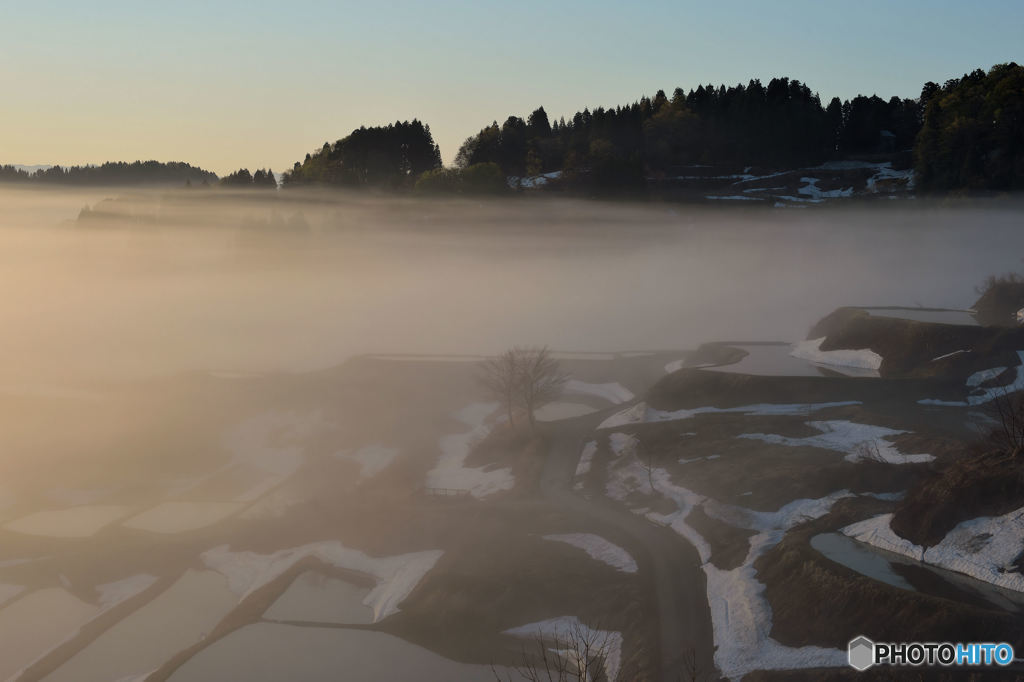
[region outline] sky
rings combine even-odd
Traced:
[[[65,165],[143,159],[186,161],[223,174],[241,167],[284,170],[327,141],[340,139],[359,126],[418,118],[430,126],[448,164],[464,139],[486,125],[543,106],[554,119],[583,109],[627,103],[658,91],[786,76],[804,81],[824,99],[867,95],[917,97],[924,82],[942,80],[1007,61],[1024,62],[1024,3],[1017,0],[911,0],[846,3],[799,0],[709,2],[578,0],[500,2],[453,0],[371,2],[191,0],[157,3],[132,1],[0,0],[0,163]]]

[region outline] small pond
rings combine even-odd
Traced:
[[[863,575],[898,588],[956,600],[975,605],[980,601],[987,602],[984,606],[995,606],[1002,609],[1018,612],[1024,609],[1024,595],[989,584],[961,574],[926,564],[858,542],[840,533],[822,533],[811,538],[811,546],[830,560],[845,566]]]

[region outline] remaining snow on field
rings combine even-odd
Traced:
[[[658,410],[647,406],[643,401],[629,408],[610,416],[599,425],[599,429],[615,428],[632,424],[682,420],[691,418],[696,415],[710,413],[739,413],[757,415],[801,415],[827,408],[848,406],[860,404],[859,401],[793,404],[764,403],[728,408],[721,408],[709,406],[671,411]]]
[[[1008,385],[992,387],[985,389],[980,387],[981,384],[997,377],[1008,369],[1007,367],[997,367],[984,370],[974,373],[967,378],[966,382],[967,388],[974,389],[965,401],[948,401],[933,399],[918,400],[918,403],[924,405],[953,406],[971,406],[984,404],[1005,395],[1024,390],[1024,351],[1017,351],[1021,364],[1015,367],[1015,377]]]
[[[665,470],[656,468],[649,472],[634,456],[615,461],[609,468],[607,491],[610,497],[624,502],[632,493],[656,493],[672,501],[678,510],[666,515],[634,508],[654,522],[668,526],[692,543],[700,555],[707,581],[707,590],[716,647],[715,663],[724,677],[738,679],[755,669],[786,669],[845,666],[847,662],[843,651],[818,647],[787,647],[771,638],[771,608],[764,596],[764,585],[759,582],[753,565],[758,557],[780,541],[787,530],[798,524],[825,515],[837,500],[851,495],[845,489],[819,499],[796,500],[773,512],[765,512],[717,502],[673,483]],[[711,549],[706,540],[686,522],[689,512],[701,505],[707,514],[734,526],[757,531],[750,541],[750,549],[743,565],[731,570],[722,570],[710,563]]]
[[[1017,354],[1022,364],[1018,365],[1015,369],[1016,375],[1011,383],[1007,385],[985,389],[978,389],[978,392],[967,397],[967,402],[972,405],[976,405],[986,403],[998,397],[1019,391],[1024,390],[1024,351],[1018,351]],[[971,381],[978,375],[973,375],[968,380],[968,386],[972,386]]]
[[[936,399],[923,399],[917,401],[919,404],[929,406],[965,407],[969,404],[964,401],[948,401]]]
[[[808,446],[834,450],[846,453],[845,459],[851,463],[874,458],[892,464],[915,464],[933,461],[935,457],[929,454],[903,454],[890,442],[884,438],[905,433],[905,431],[841,420],[806,422],[810,426],[822,432],[821,434],[802,438],[787,437],[775,434],[756,433],[742,434],[736,437],[760,440],[766,442],[791,446]]]
[[[711,611],[716,648],[715,662],[722,674],[731,679],[738,679],[750,671],[758,669],[786,669],[843,666],[846,662],[845,652],[813,646],[791,647],[782,645],[770,637],[771,625],[771,608],[763,594],[765,587],[758,579],[753,564],[759,556],[779,542],[787,530],[800,523],[825,515],[837,500],[851,495],[848,491],[839,491],[823,498],[795,500],[775,512],[757,511],[707,500],[703,507],[707,514],[737,527],[758,531],[750,540],[750,549],[744,563],[735,569],[723,570],[708,561],[710,554],[706,541],[696,545],[700,551],[707,580],[708,601]],[[696,532],[687,527],[683,535],[688,538]],[[678,531],[682,529],[677,521],[670,525]]]
[[[8,523],[4,528],[23,534],[67,538],[79,538],[90,537],[111,523],[127,515],[133,510],[129,507],[114,505],[85,505],[59,510],[50,510],[37,512]]]
[[[979,371],[972,374],[966,379],[966,386],[974,388],[987,381],[993,380],[1009,368],[1006,367],[997,367]]]
[[[728,196],[705,196],[705,199],[710,200],[729,200],[752,201],[762,201],[762,199],[758,197],[754,197],[743,195],[730,195]]]
[[[888,513],[849,525],[840,531],[847,536],[879,548],[918,560],[923,560],[924,549],[920,546],[895,534],[889,526],[894,514]]]
[[[846,651],[815,646],[793,647],[785,646],[770,637],[771,625],[771,608],[764,595],[765,585],[758,580],[753,564],[757,557],[781,539],[782,531],[766,531],[752,537],[750,550],[744,564],[732,570],[721,570],[709,562],[703,565],[707,580],[708,600],[711,612],[715,644],[715,663],[722,675],[735,681],[754,670],[787,670],[803,668],[840,667],[847,665]]]
[[[139,574],[110,583],[99,585],[95,588],[98,594],[99,605],[103,608],[109,608],[146,590],[157,581],[157,577],[149,574]]]
[[[840,198],[852,196],[853,192],[853,186],[846,189],[828,190],[822,190],[816,186],[820,180],[812,177],[802,177],[800,182],[807,183],[802,187],[798,188],[798,193],[815,199]]]
[[[533,638],[551,639],[563,646],[572,645],[574,641],[582,644],[589,643],[592,648],[602,650],[604,654],[604,672],[607,679],[613,681],[617,679],[621,665],[622,635],[618,632],[591,629],[574,616],[565,616],[528,624],[507,630],[502,634]],[[574,651],[562,650],[557,652],[564,655],[576,655]]]
[[[824,516],[838,500],[853,496],[848,490],[841,490],[821,498],[795,500],[772,512],[753,510],[743,507],[726,504],[710,499],[704,503],[705,513],[734,527],[763,532],[779,530],[787,530],[801,523]]]
[[[455,418],[471,428],[466,432],[443,436],[439,443],[442,454],[435,468],[428,472],[426,483],[427,487],[465,490],[480,500],[494,493],[513,488],[516,480],[509,468],[490,469],[466,467],[464,463],[474,446],[487,436],[490,430],[485,421],[498,407],[498,403],[474,403],[463,408],[455,413]]]
[[[914,185],[914,173],[912,169],[900,170],[894,170],[891,166],[891,162],[887,162],[873,165],[877,172],[866,181],[866,189],[870,192],[875,193],[879,192],[878,182],[888,182],[895,185],[902,182],[906,189],[913,189]]]
[[[585,444],[581,453],[575,474],[576,479],[580,479],[590,471],[593,458],[597,450],[597,445],[596,441],[590,441]],[[575,488],[578,489],[582,488],[583,483],[581,479],[576,481]]]
[[[619,404],[631,401],[635,397],[633,393],[617,382],[598,384],[585,382],[574,379],[570,379],[565,383],[564,392],[570,394],[594,396],[605,400],[613,404]]]
[[[795,357],[820,364],[857,368],[877,371],[880,367],[883,359],[880,355],[868,349],[821,351],[820,347],[827,337],[822,337],[817,339],[801,341],[796,344],[790,354]]]
[[[576,533],[574,534],[559,534],[543,536],[545,540],[567,543],[584,551],[595,560],[600,561],[622,572],[633,573],[637,572],[637,565],[634,559],[626,550],[595,534]]]
[[[550,181],[555,180],[561,177],[562,171],[551,172],[527,177],[512,176],[508,177],[507,180],[509,187],[514,189],[520,187],[527,189],[539,188],[547,185]]]
[[[439,549],[378,558],[369,556],[358,550],[348,548],[336,541],[326,541],[278,551],[265,555],[248,551],[232,552],[227,544],[202,553],[203,563],[227,577],[229,589],[243,599],[257,589],[278,577],[298,562],[308,557],[313,557],[340,568],[361,572],[374,577],[378,582],[362,602],[374,611],[374,623],[398,612],[400,604],[432,568],[443,554]]]
[[[932,359],[932,362],[938,361],[944,359],[955,356],[960,354],[972,352],[969,349],[967,350],[958,350],[942,355],[936,357]]]
[[[665,372],[670,374],[682,369],[686,361],[684,358],[679,360],[671,361],[665,365]]]
[[[623,433],[613,433],[608,436],[610,450],[618,457],[625,455],[631,455],[635,453],[638,442],[637,437]]]
[[[375,444],[362,447],[354,452],[346,451],[335,453],[336,457],[358,463],[360,467],[360,480],[365,480],[373,477],[388,467],[394,460],[400,452],[397,448],[386,447],[380,444]]]
[[[962,522],[947,534],[939,544],[926,549],[895,534],[891,528],[892,514],[884,514],[846,527],[841,531],[846,535],[862,542],[936,566],[964,574],[1011,590],[1024,591],[1024,577],[1013,564],[1024,549],[1024,507],[999,517],[982,517]]]

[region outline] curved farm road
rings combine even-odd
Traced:
[[[656,525],[644,518],[625,510],[604,498],[588,499],[572,491],[571,486],[583,443],[592,438],[596,427],[607,414],[603,412],[548,424],[549,450],[541,481],[541,490],[547,502],[553,506],[586,518],[599,533],[601,527],[613,529],[633,539],[631,552],[641,551],[652,568],[653,586],[658,613],[660,639],[658,646],[662,663],[662,679],[668,681],[684,679],[686,657],[695,652],[697,669],[705,676],[714,679],[713,642],[710,612],[707,600],[706,582],[698,552],[683,538],[668,528]]]

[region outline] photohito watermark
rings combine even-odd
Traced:
[[[1014,661],[1014,648],[1006,643],[948,643],[920,642],[898,643],[876,643],[862,635],[848,642],[848,660],[850,665],[858,671],[863,671],[875,665],[914,666],[1006,666]]]

